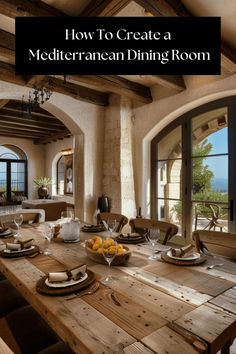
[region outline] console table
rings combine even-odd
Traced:
[[[22,208],[25,209],[41,209],[45,210],[45,221],[51,221],[59,219],[61,216],[61,212],[67,210],[67,203],[63,201],[52,200],[48,199],[49,200],[41,199],[37,199],[35,200],[26,200],[22,202]]]

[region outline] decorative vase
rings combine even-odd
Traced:
[[[102,196],[98,198],[98,201],[97,206],[101,213],[102,212],[110,212],[111,208],[111,199],[106,196],[103,194]]]
[[[48,195],[48,189],[47,187],[42,185],[42,186],[38,188],[38,195],[40,199],[46,199]]]

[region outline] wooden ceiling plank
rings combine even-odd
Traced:
[[[41,138],[42,137],[38,134],[30,132],[22,132],[15,130],[8,131],[10,130],[8,129],[0,128],[0,135],[7,136],[13,136],[17,135],[22,137],[23,138],[27,137],[31,137],[31,139],[37,138]]]
[[[87,17],[107,17],[114,16],[131,2],[131,0],[94,0],[89,3],[87,7],[83,10],[80,16]]]
[[[7,109],[3,107],[4,108],[0,108],[0,118],[3,117],[10,118],[8,119],[13,118],[17,121],[22,121],[23,119],[25,123],[29,122],[30,123],[41,123],[47,126],[62,129],[65,127],[63,123],[56,119],[52,120],[51,118],[49,121],[47,117],[39,117],[32,115],[34,114],[30,115],[24,110],[18,111],[14,111]]]
[[[16,129],[26,130],[39,131],[44,132],[44,135],[48,133],[46,132],[52,133],[56,133],[65,131],[65,127],[62,131],[62,129],[57,129],[40,125],[38,124],[25,124],[21,122],[17,122],[13,120],[8,120],[1,118],[0,117],[0,122],[2,125],[3,126],[7,126],[12,127]]]
[[[51,119],[57,121],[59,120],[49,112],[40,107],[35,107],[33,113],[32,111],[32,115],[38,116],[41,117],[41,116],[47,118],[47,119]],[[22,101],[16,100],[10,100],[8,104],[3,108],[6,109],[13,111],[17,111],[22,112]]]
[[[11,132],[12,131],[16,131],[24,133],[28,133],[28,132],[36,135],[40,137],[40,136],[43,137],[51,135],[49,131],[44,131],[44,129],[43,129],[40,131],[35,128],[30,128],[21,126],[14,124],[10,124],[1,121],[1,127],[0,129]]]
[[[45,144],[49,143],[54,140],[59,140],[59,139],[71,136],[72,134],[69,132],[63,131],[65,132],[63,132],[56,134],[52,135],[52,136],[40,139],[38,139],[34,140],[34,144],[38,145],[39,144]]]
[[[126,96],[134,100],[137,100],[146,103],[152,102],[152,98],[150,88],[140,84],[133,82],[121,77],[112,75],[100,75],[96,76],[92,75],[75,75],[70,77],[72,80],[91,85],[102,88],[111,92],[121,95]]]
[[[27,86],[33,87],[34,86],[38,86],[36,87],[41,86],[39,87],[43,86],[49,82],[49,76],[45,75],[34,75],[30,77],[27,82]]]
[[[51,16],[65,16],[67,15],[61,12],[41,1],[34,2],[29,0],[0,0],[0,14],[13,18],[20,16],[22,17],[25,16],[29,17],[34,16],[46,17]]]
[[[154,78],[157,83],[164,87],[174,89],[180,92],[181,91],[182,91],[187,88],[186,87],[182,76],[180,75],[153,75],[152,77]]]
[[[222,68],[229,72],[229,73],[234,74],[236,71],[236,53],[230,48],[224,44],[222,44],[221,51],[221,64]]]
[[[15,36],[12,34],[1,29],[0,30],[0,42],[2,47],[15,51]]]
[[[134,0],[135,2],[149,12],[154,16],[160,17],[162,16],[166,17],[170,16],[171,17],[184,16],[188,16],[190,15],[188,11],[186,10],[181,2],[182,1],[174,0]]]
[[[10,64],[14,65],[15,63],[15,52],[11,50],[4,47],[0,46],[0,61]]]
[[[0,61],[0,80],[16,84],[23,86],[25,86],[26,83],[24,77],[20,75],[15,75],[15,71],[14,66],[4,62]]]
[[[33,111],[31,113],[30,119],[38,121],[42,121],[42,122],[46,121],[50,123],[53,123],[59,126],[63,126],[65,125],[58,120],[58,119],[50,115],[37,113]],[[5,111],[6,114],[12,115],[11,114],[15,116],[19,116],[19,115],[23,116],[24,115],[26,119],[27,117],[27,113],[25,108],[18,110],[12,108],[6,107],[2,107],[2,111],[3,115]]]
[[[162,16],[167,17],[173,17],[171,16],[178,17],[176,16],[185,17],[191,17],[192,15],[184,6],[180,0],[134,0],[135,2],[153,15],[158,17]],[[221,62],[223,70],[225,70],[230,73],[235,73],[235,65],[236,61],[235,60],[236,56],[232,49],[228,48],[223,42],[222,47]]]
[[[63,126],[56,126],[52,124],[50,124],[46,122],[35,121],[18,117],[13,117],[1,114],[0,117],[0,121],[7,122],[10,126],[10,124],[14,124],[21,125],[25,127],[37,127],[41,129],[56,131],[61,131],[65,129],[65,127]]]
[[[2,99],[1,101],[0,99],[0,108],[4,107],[4,106],[10,101],[6,99]]]
[[[221,64],[222,68],[228,72],[228,73],[232,74],[236,73],[236,64],[231,61],[225,54],[221,53]]]

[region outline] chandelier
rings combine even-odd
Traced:
[[[49,100],[52,94],[52,89],[51,91],[52,84],[50,80],[49,80],[47,84],[44,86],[40,86],[34,85],[33,88],[33,92],[29,91],[29,96],[27,101],[24,100],[24,94],[22,97],[22,109],[24,113],[25,109],[27,113],[30,117],[33,110],[39,107],[47,101]]]

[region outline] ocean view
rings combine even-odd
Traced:
[[[212,188],[214,191],[223,192],[227,192],[228,190],[228,183],[227,179],[223,178],[214,178],[212,181],[211,186],[212,184]]]

